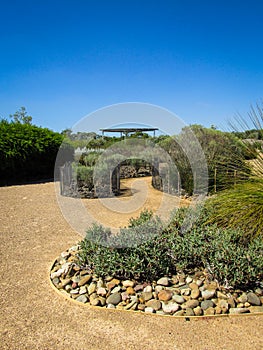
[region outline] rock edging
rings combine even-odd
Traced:
[[[122,280],[109,276],[103,279],[92,274],[91,270],[80,267],[77,263],[77,254],[80,247],[77,244],[61,254],[55,261],[50,272],[50,278],[51,282],[58,291],[70,298],[78,302],[94,306],[98,306],[109,309],[113,309],[139,311],[152,314],[189,317],[191,316],[234,315],[263,313],[263,288],[257,288],[253,291],[233,290],[229,291],[218,285],[216,281],[209,280],[206,271],[197,271],[192,275],[178,274],[171,277],[164,276],[157,281],[140,283],[134,280]]]

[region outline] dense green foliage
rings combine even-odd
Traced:
[[[248,177],[250,170],[245,161],[247,157],[246,147],[235,136],[230,133],[223,132],[213,129],[205,128],[199,125],[191,125],[193,126],[184,128],[181,133],[175,137],[161,138],[158,144],[168,152],[174,161],[180,173],[182,186],[189,194],[193,194],[194,184],[194,170],[197,175],[202,172],[200,165],[200,157],[196,155],[194,163],[191,165],[187,156],[181,145],[187,144],[193,155],[195,151],[195,141],[191,135],[191,131],[195,135],[203,151],[208,170],[208,192],[214,192],[227,188],[234,184],[242,181]]]
[[[217,279],[220,283],[235,286],[247,286],[255,283],[263,278],[263,241],[259,238],[255,238],[250,241],[243,241],[243,234],[241,230],[225,229],[219,228],[215,225],[206,225],[209,214],[205,208],[195,212],[190,209],[179,209],[175,214],[169,226],[165,229],[158,218],[151,218],[150,212],[143,212],[139,218],[131,220],[129,229],[122,229],[118,236],[112,235],[110,230],[96,224],[88,229],[86,238],[81,243],[81,250],[79,258],[82,265],[89,265],[98,276],[112,275],[123,278],[135,278],[139,280],[155,280],[165,274],[170,275],[179,270],[190,271],[194,268],[207,268],[213,278]],[[198,216],[197,220],[191,225],[185,225],[186,219]]]
[[[15,122],[9,122],[1,119],[0,124],[0,183],[5,184],[51,178],[54,176],[54,169],[57,153],[63,141],[63,136],[46,128],[41,128],[29,123]],[[72,157],[72,151],[65,145],[62,146],[67,155]],[[61,161],[66,159],[65,157],[61,157]]]

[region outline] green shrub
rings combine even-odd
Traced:
[[[119,235],[112,235],[109,229],[94,225],[88,229],[86,238],[81,243],[79,258],[82,265],[89,265],[98,276],[112,275],[121,278],[134,278],[140,280],[156,280],[164,275],[170,275],[179,270],[191,271],[195,268],[207,268],[211,275],[222,284],[237,286],[247,286],[262,280],[263,276],[263,243],[261,239],[257,238],[247,242],[243,241],[243,232],[239,230],[217,228],[217,224],[211,225],[206,225],[207,218],[210,214],[206,208],[195,210],[186,208],[177,210],[169,226],[166,229],[158,218],[150,217],[150,213],[144,212],[139,218],[130,220],[130,228],[121,229]],[[186,222],[194,217],[197,219],[191,224]]]
[[[5,184],[49,178],[53,178],[54,174],[54,168],[57,155],[63,140],[63,136],[46,128],[37,127],[28,123],[10,122],[1,119],[0,124],[0,183]],[[69,148],[67,148],[67,159],[73,151],[70,152]]]
[[[93,176],[94,168],[92,167],[80,166],[79,166],[74,167],[75,178],[76,176],[78,186],[86,185],[89,190],[93,189],[94,186],[93,181]]]
[[[135,278],[139,280],[151,280],[161,275],[169,273],[174,270],[171,259],[166,253],[166,241],[162,236],[163,227],[159,219],[153,219],[146,221],[143,225],[130,228],[121,229],[120,235],[112,235],[109,230],[95,224],[88,229],[86,238],[81,243],[81,251],[79,256],[81,264],[91,266],[95,273],[101,276],[112,275],[123,278]]]

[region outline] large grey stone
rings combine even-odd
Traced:
[[[118,293],[114,293],[109,296],[106,300],[107,305],[108,304],[111,304],[116,305],[121,302],[122,298],[121,299],[121,294],[117,292]]]
[[[261,304],[261,302],[259,298],[255,293],[251,292],[250,291],[247,295],[247,300],[251,305],[260,306]]]

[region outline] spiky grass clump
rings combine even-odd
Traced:
[[[240,228],[244,233],[244,239],[250,239],[257,236],[263,236],[263,178],[258,178],[245,183],[236,185],[236,187],[232,189],[224,191],[213,197],[206,202],[206,205],[211,213],[212,213],[209,222],[217,223],[220,227],[231,228]]]

